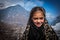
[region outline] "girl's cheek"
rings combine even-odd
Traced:
[[[44,23],[44,20],[40,21]]]
[[[44,19],[39,21],[42,23],[44,23]]]
[[[32,21],[35,23],[38,21],[34,20]]]

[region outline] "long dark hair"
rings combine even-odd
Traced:
[[[44,33],[46,38],[46,40],[48,40],[49,39],[50,40],[50,38],[51,36],[49,36],[51,34],[53,38],[51,38],[53,40],[55,39],[55,40],[58,40],[58,38],[55,32],[54,31],[51,27],[50,25],[48,25],[48,21],[46,19],[45,13],[46,13],[44,8],[41,7],[34,7],[34,8],[32,8],[31,12],[30,12],[30,16],[27,24],[26,30],[24,31],[22,38],[20,39],[27,40],[28,37],[30,26],[32,19],[31,19],[34,13],[35,12],[39,10],[42,11],[45,19],[44,20],[46,21],[44,22],[44,30],[43,30]],[[52,33],[51,33],[52,32]],[[50,34],[49,33],[50,33]],[[49,35],[48,35],[49,34]],[[47,37],[48,36],[48,37]]]
[[[27,25],[30,25],[32,23],[32,19],[31,19],[34,13],[34,12],[38,11],[42,11],[44,16],[45,17],[46,17],[45,14],[46,13],[44,8],[42,7],[37,7],[39,6],[32,8],[31,12],[30,13],[29,19]]]

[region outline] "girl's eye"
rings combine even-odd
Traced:
[[[39,18],[42,19],[43,19],[43,17]]]
[[[35,20],[41,19],[42,21],[43,17],[40,18],[32,18]]]
[[[39,18],[33,18],[35,20]]]

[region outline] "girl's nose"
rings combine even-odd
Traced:
[[[40,19],[38,19],[37,22],[40,22]]]

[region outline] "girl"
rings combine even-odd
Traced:
[[[47,21],[46,18],[45,13],[46,13],[44,8],[40,7],[36,7],[32,8],[32,9],[30,13],[30,16],[28,21],[26,29],[23,34],[22,40],[58,40],[58,38],[56,34],[53,29],[49,26]]]

